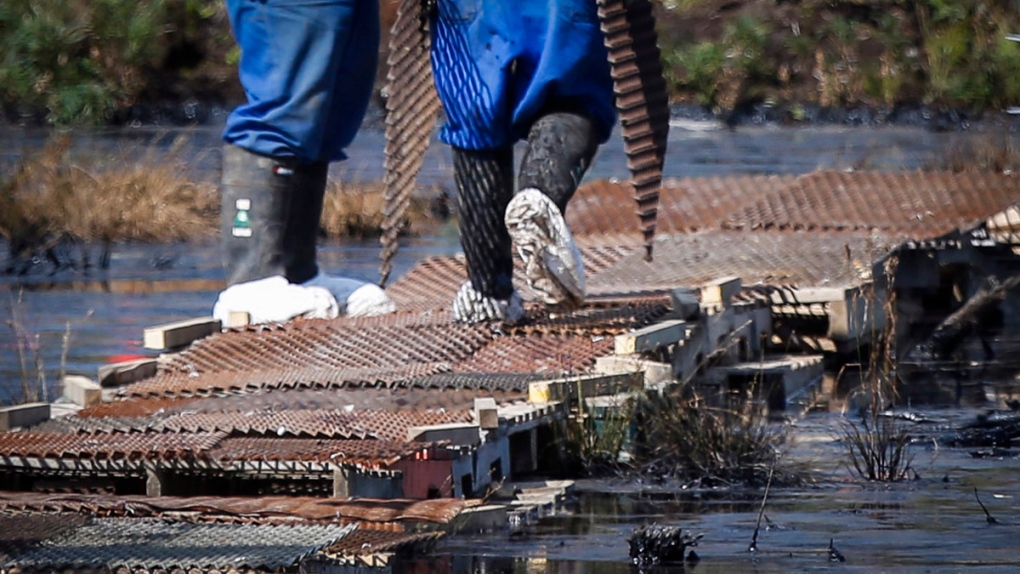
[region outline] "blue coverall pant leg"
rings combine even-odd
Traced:
[[[596,3],[592,0],[440,0],[432,31],[432,62],[436,85],[448,119],[439,134],[442,141],[458,148],[473,150],[506,148],[527,137],[530,127],[541,115],[550,111],[571,111],[584,114],[592,120],[600,143],[608,139],[616,119],[612,82],[604,40],[599,25]]]
[[[239,75],[248,100],[229,115],[223,137],[226,142],[265,156],[277,158],[293,158],[303,162],[326,162],[345,159],[344,150],[352,141],[364,117],[374,84],[379,46],[379,17],[378,0],[226,0],[233,31],[241,51]]]

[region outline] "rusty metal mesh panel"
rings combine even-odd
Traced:
[[[125,434],[80,435],[51,433],[0,433],[0,456],[12,456],[52,458],[128,459],[151,458],[171,459],[176,458],[196,458],[215,446],[223,437],[223,433],[209,432],[198,432],[186,435],[143,434],[139,433]]]
[[[0,511],[68,512],[77,514],[113,516],[160,516],[178,519],[206,516],[214,517],[243,516],[264,520],[282,516],[311,521],[357,520],[380,523],[393,523],[400,520],[440,523],[448,523],[464,509],[477,503],[458,499],[435,499],[427,501],[400,499],[381,500],[371,499],[350,500],[288,496],[269,496],[241,498],[208,496],[186,497],[161,497],[70,494],[0,493]]]
[[[788,187],[798,181],[795,176],[744,176],[701,178],[668,178],[663,181],[659,201],[660,210],[657,220],[657,232],[669,235],[718,228],[730,217],[753,204],[762,197]],[[633,193],[633,186],[627,182],[599,180],[581,186],[571,201],[565,216],[570,229],[579,242],[597,242],[592,236],[608,236],[614,242],[623,245],[634,242],[629,236],[637,232],[639,226],[629,211],[620,209]]]
[[[597,357],[612,353],[614,343],[611,337],[595,337],[588,335],[548,335],[550,336],[508,337],[497,339],[468,359],[456,365],[453,371],[463,373],[488,373],[499,372],[510,373],[521,372],[536,373],[551,378],[583,372],[593,366]]]
[[[308,461],[358,464],[369,468],[383,468],[399,460],[430,448],[430,445],[422,443],[408,443],[400,441],[365,440],[311,439],[264,437],[227,437],[207,453],[208,459],[222,462],[237,461]]]
[[[399,235],[405,224],[404,219],[416,182],[441,106],[432,78],[427,15],[424,11],[424,2],[420,0],[401,0],[396,17],[390,32],[386,94],[386,139],[384,169],[385,202],[382,221],[380,284],[385,286],[392,268],[392,261],[399,244]]]
[[[429,532],[413,533],[363,529],[359,528],[336,544],[326,549],[325,554],[343,557],[352,557],[383,553],[396,552],[406,548],[433,541],[443,536],[443,532]]]
[[[421,389],[440,390],[445,389],[468,390],[472,391],[471,396],[489,396],[493,392],[501,393],[503,397],[507,397],[509,393],[514,393],[518,399],[527,391],[529,383],[546,378],[540,374],[530,373],[482,372],[467,372],[465,373],[448,373],[426,376],[409,381],[407,385]]]
[[[470,422],[471,410],[389,412],[376,411],[314,410],[268,411],[224,413],[186,413],[165,418],[153,423],[150,428],[155,431],[166,433],[195,433],[221,432],[234,435],[255,435],[285,437],[311,437],[316,438],[406,440],[406,432],[410,427],[428,425]]]
[[[589,291],[593,294],[640,292],[656,288],[665,289],[678,286],[695,286],[721,277],[732,276],[740,277],[744,285],[804,287],[831,287],[856,285],[870,279],[871,264],[897,245],[882,234],[863,232],[833,232],[808,234],[795,232],[759,232],[755,233],[716,231],[660,238],[655,265],[633,256],[622,260],[611,269],[592,278],[589,283]]]
[[[437,315],[430,315],[449,322],[453,319],[448,310],[458,289],[467,279],[466,263],[462,255],[450,257],[435,256],[422,261],[386,290],[399,309],[414,312],[443,310]],[[631,245],[601,243],[593,245],[581,245],[582,259],[587,275],[595,274],[610,266],[617,261],[638,249],[631,239]],[[514,286],[525,302],[539,300],[528,286],[519,257],[515,254]]]
[[[732,228],[770,228],[804,230],[840,230],[877,229],[887,232],[899,232],[903,239],[930,239],[957,230],[965,230],[983,223],[986,218],[1020,202],[1020,178],[1012,175],[981,172],[950,173],[908,172],[903,173],[822,171],[799,177],[794,185],[772,191],[730,218],[725,225]]]
[[[645,258],[651,260],[652,243],[656,228],[659,194],[668,136],[669,104],[658,46],[652,3],[648,0],[598,0],[597,5],[601,28],[603,32],[613,79],[616,105],[619,114],[628,166],[630,171],[645,248]]]
[[[348,408],[375,411],[407,411],[472,408],[478,385],[431,384],[431,378],[455,377],[464,376],[447,373],[410,379],[406,383],[407,387],[373,388],[303,389],[280,390],[184,400],[169,403],[163,398],[137,398],[104,403],[102,411],[91,411],[87,417],[64,417],[52,420],[35,427],[42,432],[103,432],[105,428],[111,431],[128,432],[144,429],[157,418],[156,413],[166,416],[187,412],[196,413],[215,413],[284,410],[340,410]],[[521,399],[520,390],[500,390],[517,386],[499,382],[492,378],[478,377],[483,382],[496,383],[484,386],[485,396],[494,398],[498,404],[506,404]],[[150,418],[141,418],[136,414],[144,414]]]
[[[448,371],[449,363],[424,363],[395,367],[363,368],[301,366],[290,369],[267,369],[253,360],[248,371],[232,370],[226,371],[215,369],[208,372],[191,371],[187,372],[162,372],[151,378],[125,387],[119,392],[124,397],[203,396],[236,393],[248,393],[271,389],[332,388],[350,386],[372,386],[385,387],[423,376]]]

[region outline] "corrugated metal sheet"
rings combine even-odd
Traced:
[[[98,518],[64,535],[42,541],[39,546],[27,548],[11,557],[4,568],[45,570],[119,568],[236,569],[240,568],[269,569],[292,567],[305,558],[335,544],[355,529],[357,525],[255,525],[171,523],[149,519]]]
[[[276,496],[249,497],[245,498],[205,496],[191,497],[160,497],[71,494],[45,494],[0,492],[0,510],[7,512],[58,512],[107,516],[170,517],[176,519],[218,518],[243,516],[256,520],[267,520],[281,517],[311,521],[357,520],[385,524],[406,521],[444,524],[453,520],[464,509],[482,502],[448,498],[423,501],[402,499],[362,499],[352,500],[304,497]]]
[[[332,546],[324,550],[327,555],[336,556],[341,558],[363,556],[374,554],[396,552],[404,548],[434,541],[443,535],[439,532],[431,532],[413,533],[363,529],[359,528]]]

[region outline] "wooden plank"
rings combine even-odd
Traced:
[[[187,345],[196,340],[220,331],[221,327],[220,321],[211,317],[186,320],[147,328],[144,331],[143,346],[148,349],[176,349]]]
[[[651,351],[663,346],[677,343],[685,338],[687,327],[687,322],[682,320],[670,320],[655,324],[633,332],[615,336],[614,349],[616,355],[623,355]]]
[[[63,396],[78,406],[85,407],[91,406],[102,402],[102,390],[99,384],[86,377],[78,375],[65,375],[62,380],[63,392]]]
[[[741,280],[739,277],[722,277],[700,286],[701,305],[718,305],[729,306],[732,302],[733,297],[739,293],[742,287]]]
[[[617,394],[626,391],[643,388],[644,384],[644,375],[640,372],[618,374],[587,376],[534,382],[529,384],[529,403],[545,403],[558,402],[567,400],[576,401],[579,394],[586,397]]]
[[[104,387],[122,386],[154,376],[157,371],[157,359],[141,359],[139,360],[127,361],[103,365],[98,368],[97,378],[100,385]]]

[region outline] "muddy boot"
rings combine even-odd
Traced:
[[[213,312],[225,316],[232,312],[245,312],[256,322],[285,321],[296,316],[317,317],[335,317],[339,313],[368,315],[394,311],[393,304],[380,288],[365,282],[320,274],[316,261],[316,243],[328,172],[328,164],[324,162],[304,164],[288,159],[264,157],[229,144],[223,148],[223,175],[221,193],[221,224],[228,289],[221,293]],[[265,280],[281,276],[286,282]]]
[[[512,283],[513,263],[510,239],[503,222],[503,214],[513,192],[513,149],[477,151],[453,148],[460,240],[465,253],[469,280],[462,285],[453,302],[453,312],[455,321],[469,323],[488,321],[518,321],[523,314],[523,307]]]
[[[521,190],[511,201],[505,213],[505,225],[524,264],[529,285],[547,305],[577,306],[583,302],[585,295],[585,274],[580,254],[562,214],[594,156],[597,146],[593,125],[585,116],[558,112],[544,116],[534,124],[530,132],[518,179]]]
[[[299,164],[294,160],[263,157],[236,146],[228,145],[223,147],[223,168],[221,192],[221,232],[226,273],[228,286],[280,275],[292,283],[301,283],[314,277],[318,271],[315,258],[315,238],[328,169],[327,163]],[[310,223],[313,214],[299,212],[317,206],[314,222]]]

